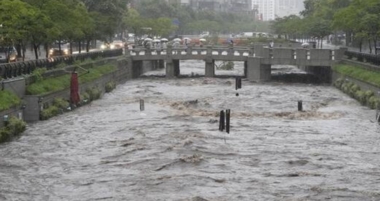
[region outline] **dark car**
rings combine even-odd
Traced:
[[[68,55],[70,54],[69,47],[69,43],[61,43],[61,47],[59,50],[59,46],[56,42],[56,44],[53,44],[52,48],[49,51],[49,57],[59,56],[63,56]]]
[[[17,58],[17,53],[16,49],[12,46],[0,46],[0,63],[4,63],[15,62]]]
[[[51,48],[49,51],[49,57],[60,56],[70,55],[69,54],[69,53],[68,49],[63,49],[59,50],[58,48]]]

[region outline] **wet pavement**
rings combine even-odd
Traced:
[[[262,84],[249,83],[245,79],[237,97],[233,79],[201,78],[172,79],[154,78],[145,78],[128,82],[91,104],[47,121],[31,124],[21,137],[11,142],[0,145],[0,200],[190,200],[332,200],[380,200],[380,147],[379,125],[374,122],[375,111],[365,108],[333,87],[323,85],[270,83]],[[218,112],[224,109],[231,109],[231,134],[218,131]],[[181,63],[181,73],[203,72],[204,63],[190,61]],[[241,74],[243,65],[237,64],[235,71],[217,71],[217,74]],[[302,100],[304,112],[297,112],[297,100]],[[139,111],[139,99],[145,100],[145,111]],[[278,67],[285,71],[298,71],[291,68]]]

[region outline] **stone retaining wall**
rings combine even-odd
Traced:
[[[25,78],[19,78],[11,80],[7,80],[4,85],[4,88],[11,91],[16,94],[22,99],[24,107],[18,106],[8,110],[0,112],[0,127],[2,127],[4,115],[12,116],[16,116],[28,122],[32,122],[39,121],[40,112],[44,105],[51,105],[55,98],[62,98],[66,100],[70,100],[70,89],[68,89],[43,95],[25,95],[26,85],[32,83],[33,77],[30,76]],[[80,91],[86,91],[86,89],[96,87],[103,93],[105,93],[105,87],[107,83],[112,81],[118,84],[124,83],[128,80],[132,79],[132,61],[130,57],[119,57],[117,58],[110,58],[104,59],[91,63],[84,64],[81,66],[85,68],[89,65],[94,65],[99,66],[110,63],[117,66],[117,71],[103,76],[89,83],[80,84]],[[71,72],[76,66],[68,66],[68,67],[47,72],[42,76],[49,77],[59,76]],[[142,73],[147,71],[152,70],[149,66],[145,66]]]

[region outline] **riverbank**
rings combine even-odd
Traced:
[[[332,67],[333,73],[332,77],[333,85],[351,97],[355,99],[363,105],[368,107],[372,109],[378,109],[380,106],[380,94],[378,93],[380,90],[380,72],[368,70],[368,66],[353,65],[345,63],[341,63],[336,65]]]

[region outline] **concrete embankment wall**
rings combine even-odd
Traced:
[[[380,92],[380,88],[368,82],[363,81],[350,76],[344,75],[339,73],[332,70],[331,77],[332,83],[333,83],[340,78],[342,78],[355,84],[359,86],[363,91],[369,90],[373,91],[375,96],[380,98],[380,94],[377,92]],[[380,67],[378,66],[373,65],[361,62],[359,62],[348,60],[342,60],[341,63],[353,66],[355,66],[371,71],[380,72]]]
[[[12,80],[8,80],[4,81],[4,88],[18,95],[22,100],[22,106],[18,106],[5,111],[0,112],[1,118],[5,115],[16,116],[28,122],[38,121],[41,108],[52,103],[55,98],[61,98],[69,100],[70,96],[70,89],[68,89],[43,95],[26,95],[26,85],[32,82],[33,78],[31,77],[27,77],[25,78],[19,78]],[[111,81],[117,84],[121,84],[140,75],[145,72],[153,70],[153,66],[148,63],[144,63],[143,68],[138,70],[138,72],[134,72],[132,59],[129,57],[119,57],[115,58],[109,58],[94,62],[90,64],[83,64],[83,68],[87,65],[102,66],[100,65],[109,64],[116,65],[117,69],[115,72],[105,75],[89,83],[80,84],[80,91],[86,91],[86,89],[96,87],[103,93],[105,93],[105,85]],[[61,69],[47,72],[42,76],[49,77],[59,76],[72,71],[75,66],[68,66],[63,70]],[[4,126],[2,119],[0,122],[0,127]]]

